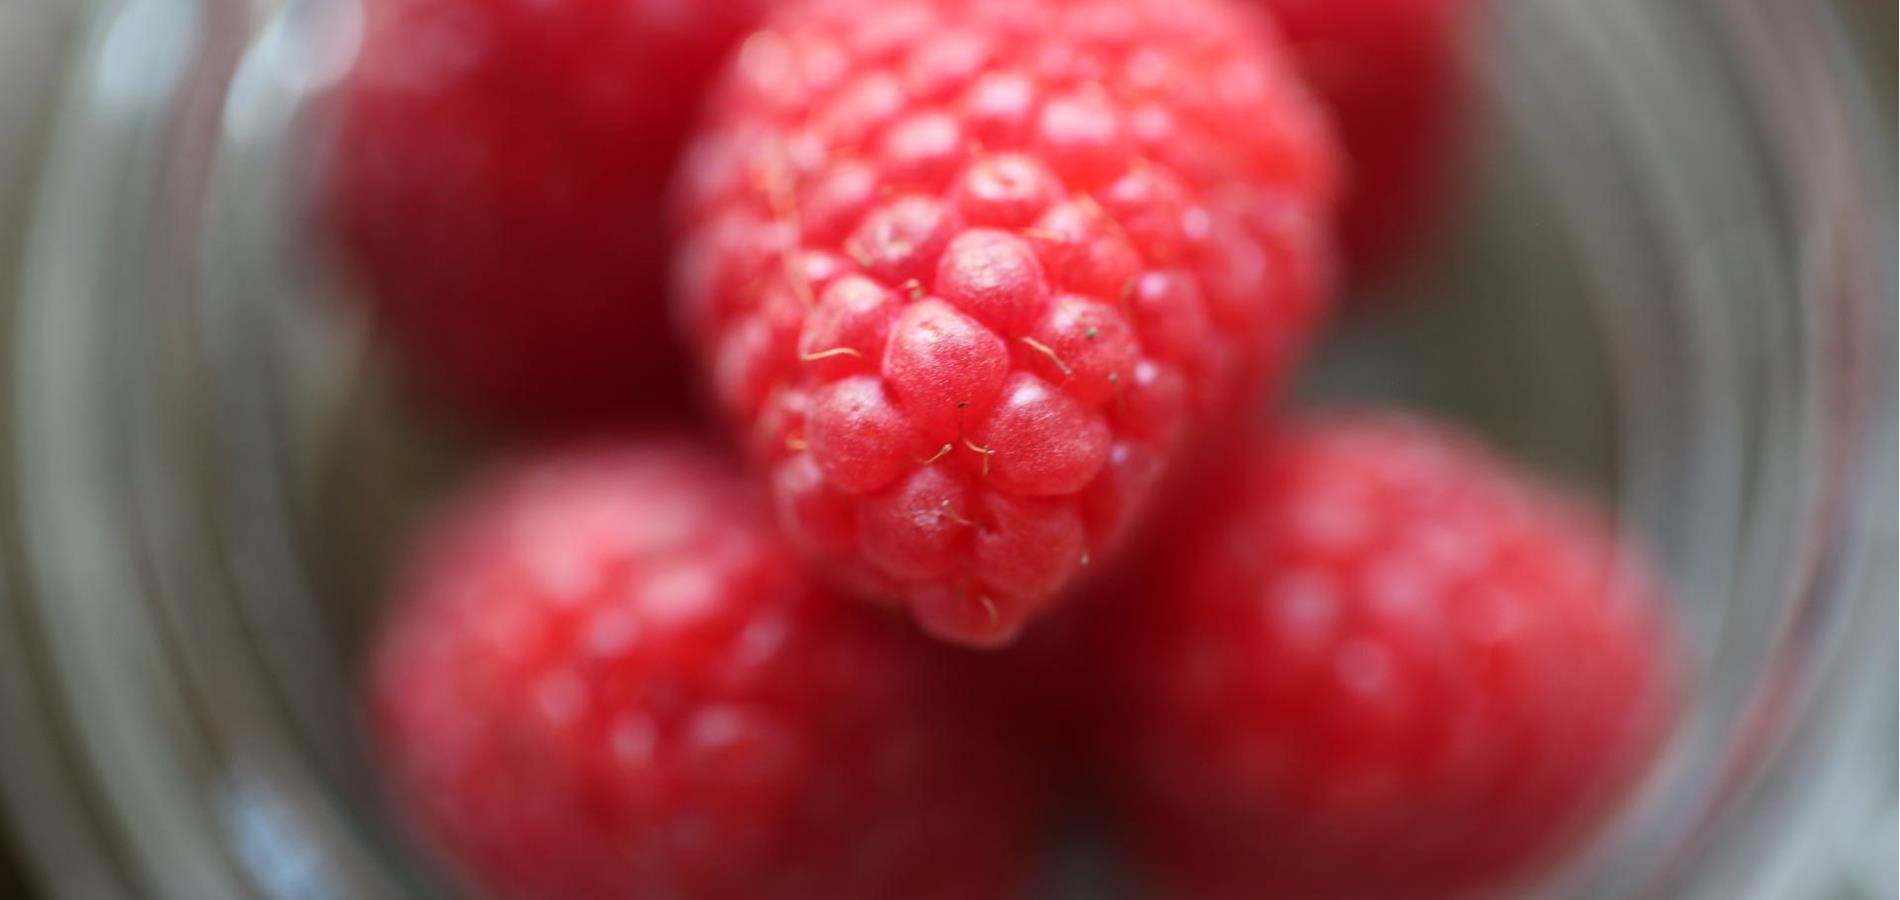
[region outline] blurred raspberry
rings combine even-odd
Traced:
[[[791,6],[745,44],[711,110],[708,131],[682,164],[685,222],[679,318],[702,353],[720,404],[748,430],[788,533],[831,576],[872,597],[906,604],[930,632],[978,646],[1007,643],[1089,564],[1103,560],[1195,432],[1254,399],[1298,356],[1328,301],[1336,157],[1327,131],[1261,16],[1214,0],[819,0]]]
[[[684,134],[724,51],[761,15],[767,0],[561,0],[363,0],[364,23],[358,59],[337,96],[334,142],[320,178],[318,204],[347,266],[366,288],[378,324],[410,372],[438,399],[486,423],[533,429],[561,428],[677,405],[684,393],[678,353],[665,322],[662,192]]]
[[[450,510],[409,572],[371,671],[374,717],[392,791],[433,844],[499,897],[574,900],[655,896],[696,900],[849,900],[1014,897],[1036,856],[1037,788],[966,694],[961,660],[897,624],[811,590],[735,478],[689,443],[602,444],[547,454],[506,473]]]
[[[1453,189],[1462,129],[1462,70],[1467,39],[1478,0],[1264,0],[1276,16],[1305,76],[1335,117],[1351,169],[1341,220],[1342,243],[1352,277],[1389,274],[1427,244]]]
[[[1112,749],[1118,800],[1143,856],[1174,897],[1192,900],[1451,898],[1507,882],[1557,851],[1639,774],[1672,718],[1677,670],[1655,586],[1634,550],[1618,542],[1600,516],[1568,495],[1522,478],[1466,436],[1393,413],[1307,419],[1255,447],[1210,500],[1200,527],[1183,532],[1143,595],[1115,607],[1086,648],[1103,674],[1089,689],[1108,696],[1111,721],[1094,745]]]

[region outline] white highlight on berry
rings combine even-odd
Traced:
[[[702,566],[679,564],[659,570],[638,588],[637,598],[643,615],[653,622],[682,622],[697,618],[713,608],[718,600],[718,580],[714,572]]]
[[[549,719],[558,724],[568,724],[577,719],[585,709],[589,699],[587,687],[578,675],[570,670],[563,670],[544,677],[535,687],[535,699],[540,710]]]
[[[1394,665],[1388,650],[1379,644],[1363,639],[1351,639],[1342,647],[1336,660],[1335,673],[1339,684],[1349,692],[1362,697],[1373,697],[1386,693],[1392,685]]]
[[[1335,581],[1323,572],[1307,569],[1291,570],[1278,577],[1269,589],[1267,603],[1270,625],[1278,635],[1282,643],[1303,648],[1319,648],[1329,642],[1340,617],[1340,594]]]

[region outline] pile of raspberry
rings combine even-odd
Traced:
[[[328,102],[310,217],[419,415],[503,451],[488,474],[443,503],[396,579],[365,678],[368,721],[391,811],[449,883],[495,898],[790,900],[1025,897],[1053,889],[1047,860],[1081,816],[1106,833],[1127,894],[1243,900],[1470,897],[1525,890],[1615,810],[1672,731],[1683,688],[1660,575],[1593,500],[1520,469],[1456,427],[1392,409],[1292,409],[1280,396],[1348,287],[1401,278],[1428,246],[1455,185],[1462,111],[1457,64],[1476,0],[364,0],[356,62]]]

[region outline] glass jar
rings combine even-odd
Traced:
[[[344,0],[105,0],[90,10],[40,169],[20,291],[0,319],[6,364],[0,412],[0,784],[33,874],[56,897],[406,897],[440,891],[379,804],[357,725],[353,676],[386,567],[430,501],[485,452],[484,442],[410,404],[299,227],[298,172],[319,149],[321,97],[348,64],[355,10]],[[1893,792],[1895,315],[1890,144],[1855,85],[1839,20],[1806,3],[1521,0],[1499,5],[1471,66],[1480,87],[1468,194],[1433,266],[1405,289],[1429,297],[1346,317],[1303,388],[1309,397],[1388,397],[1462,418],[1539,467],[1599,488],[1667,565],[1697,673],[1690,711],[1636,796],[1536,892],[1551,897],[1767,898],[1824,896],[1865,825],[1890,812]]]

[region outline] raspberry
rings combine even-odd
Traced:
[[[1334,116],[1350,167],[1350,186],[1340,218],[1342,248],[1354,278],[1389,273],[1426,242],[1453,185],[1462,124],[1461,66],[1477,0],[1265,0],[1266,7],[1276,16],[1310,84]]]
[[[1109,648],[1094,644],[1114,713],[1098,746],[1116,748],[1117,795],[1147,857],[1176,896],[1187,898],[1451,898],[1517,878],[1558,849],[1640,772],[1671,718],[1677,673],[1655,586],[1632,551],[1577,499],[1520,477],[1472,441],[1447,429],[1392,413],[1306,420],[1243,452],[1243,462],[1143,595],[1115,610]]]
[[[1269,388],[1308,339],[1326,302],[1336,161],[1329,135],[1261,17],[1213,0],[820,0],[789,6],[744,44],[682,169],[683,250],[679,320],[705,357],[719,403],[748,431],[788,534],[827,574],[874,598],[907,604],[930,632],[962,644],[1003,645],[1113,545],[1154,491],[1155,481],[1208,424]]]
[[[490,424],[546,430],[663,409],[684,394],[664,307],[663,187],[703,91],[727,47],[763,14],[765,0],[683,3],[646,0],[366,0],[360,55],[339,92],[334,143],[319,184],[322,217],[346,266],[365,288],[378,327],[429,395]]]
[[[416,558],[375,658],[371,682],[375,721],[393,792],[435,845],[492,893],[507,898],[974,898],[1014,896],[1035,859],[1037,796],[1024,764],[971,702],[951,651],[810,587],[736,478],[691,444],[664,442],[599,444],[549,453],[510,471],[451,510]]]

